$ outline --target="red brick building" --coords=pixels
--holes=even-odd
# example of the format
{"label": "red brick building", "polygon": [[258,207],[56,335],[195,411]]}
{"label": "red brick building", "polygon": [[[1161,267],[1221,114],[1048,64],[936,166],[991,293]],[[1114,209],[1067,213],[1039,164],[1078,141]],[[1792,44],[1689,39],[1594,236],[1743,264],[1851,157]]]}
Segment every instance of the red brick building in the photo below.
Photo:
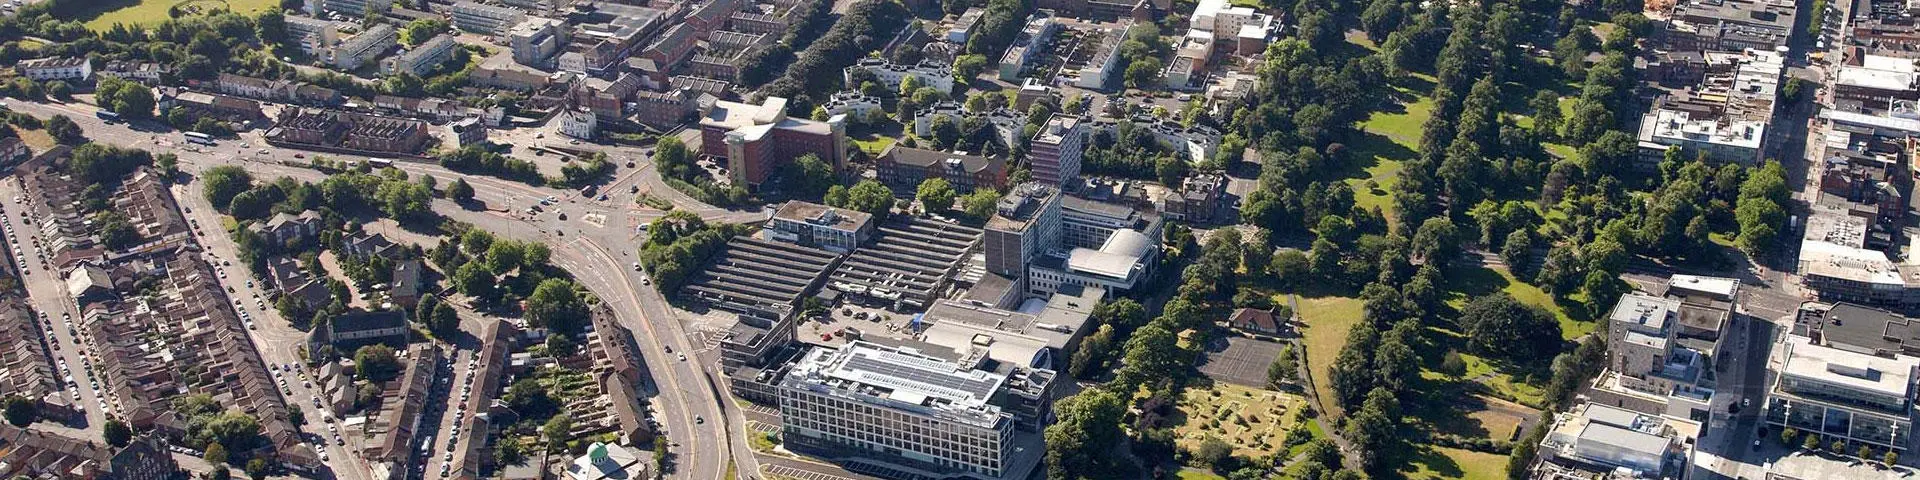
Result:
{"label": "red brick building", "polygon": [[702,154],[726,159],[731,178],[735,184],[752,189],[763,183],[781,166],[811,152],[833,165],[837,172],[844,167],[848,148],[843,115],[824,122],[790,118],[786,115],[787,99],[771,96],[760,105],[721,101],[714,104],[700,123],[702,134]]}

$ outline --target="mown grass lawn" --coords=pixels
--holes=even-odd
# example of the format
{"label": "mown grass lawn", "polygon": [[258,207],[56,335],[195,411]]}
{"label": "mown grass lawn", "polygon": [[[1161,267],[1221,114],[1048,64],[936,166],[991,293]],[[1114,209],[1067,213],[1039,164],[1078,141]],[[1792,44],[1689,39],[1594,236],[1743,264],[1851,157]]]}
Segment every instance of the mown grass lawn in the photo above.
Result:
{"label": "mown grass lawn", "polygon": [[1360,124],[1363,131],[1383,135],[1394,142],[1409,149],[1417,149],[1423,134],[1423,125],[1432,114],[1435,102],[1424,93],[1411,91],[1401,88],[1402,93],[1416,96],[1413,102],[1402,104],[1403,109],[1397,112],[1389,111],[1373,112],[1369,118]]}
{"label": "mown grass lawn", "polygon": [[863,151],[872,156],[877,157],[896,142],[896,138],[875,134],[870,134],[853,139],[853,142]]}
{"label": "mown grass lawn", "polygon": [[[1363,302],[1357,298],[1326,296],[1310,298],[1304,297],[1299,298],[1297,313],[1306,325],[1303,336],[1306,347],[1306,358],[1316,395],[1326,403],[1325,407],[1336,414],[1340,407],[1331,403],[1333,393],[1328,373],[1331,365],[1344,345],[1349,331],[1363,319]],[[1276,298],[1276,304],[1285,304],[1286,299],[1283,294]]]}
{"label": "mown grass lawn", "polygon": [[[168,14],[170,7],[179,2],[175,0],[100,0],[97,9],[73,19],[83,21],[88,29],[98,32],[107,30],[117,23],[132,25],[152,25],[160,23],[170,18]],[[189,3],[200,6],[207,11],[223,7],[241,15],[251,16],[277,8],[279,0],[198,0]]]}
{"label": "mown grass lawn", "polygon": [[1505,472],[1506,456],[1445,447],[1424,447],[1415,453],[1415,458],[1403,471],[1408,480],[1442,479],[1477,480],[1497,480],[1506,478]]}

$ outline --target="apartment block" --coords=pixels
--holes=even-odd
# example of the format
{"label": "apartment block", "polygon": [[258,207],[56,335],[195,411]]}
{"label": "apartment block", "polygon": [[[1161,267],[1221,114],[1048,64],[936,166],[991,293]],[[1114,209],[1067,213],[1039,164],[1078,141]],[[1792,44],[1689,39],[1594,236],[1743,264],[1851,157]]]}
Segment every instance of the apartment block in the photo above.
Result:
{"label": "apartment block", "polygon": [[310,55],[318,55],[332,46],[341,39],[338,25],[332,21],[302,16],[284,16],[289,36],[296,39],[301,48],[303,53]]}
{"label": "apartment block", "polygon": [[1063,114],[1056,114],[1045,123],[1029,143],[1028,155],[1034,181],[1059,186],[1079,177],[1085,149],[1086,127],[1079,118]]}
{"label": "apartment block", "polygon": [[1036,58],[1051,45],[1052,37],[1063,28],[1060,23],[1056,22],[1048,12],[1038,11],[1029,17],[1026,24],[1001,58],[997,69],[1000,80],[1017,82]]}
{"label": "apartment block", "polygon": [[330,52],[332,65],[343,70],[354,70],[365,64],[374,60],[396,45],[398,40],[397,32],[391,25],[381,24],[370,28],[344,41]]}
{"label": "apartment block", "polygon": [[987,222],[984,229],[983,246],[987,270],[992,273],[1025,280],[1028,265],[1048,248],[1058,243],[1061,233],[1060,223],[1062,194],[1057,186],[1035,181],[1016,186],[996,204],[996,214]]}
{"label": "apartment block", "polygon": [[417,76],[426,76],[453,57],[454,50],[460,48],[451,35],[442,34],[417,45],[412,49],[383,61],[381,65],[382,73],[388,75],[407,73]]}
{"label": "apartment block", "polygon": [[863,58],[860,62],[845,69],[843,73],[845,84],[851,87],[859,87],[855,80],[856,72],[865,72],[871,74],[879,83],[891,91],[898,91],[903,81],[908,78],[914,78],[917,85],[933,88],[945,94],[951,94],[956,82],[951,69],[948,65],[932,62],[924,62],[913,65],[904,65],[877,58]]}
{"label": "apartment block", "polygon": [[356,20],[372,13],[385,13],[392,8],[393,0],[306,0],[304,10],[307,14],[317,16],[332,13],[336,13]]}
{"label": "apartment block", "polygon": [[472,1],[463,0],[454,3],[449,10],[452,16],[454,26],[464,31],[488,35],[503,35],[511,28],[525,20],[526,15],[518,9],[502,6],[484,4]]}

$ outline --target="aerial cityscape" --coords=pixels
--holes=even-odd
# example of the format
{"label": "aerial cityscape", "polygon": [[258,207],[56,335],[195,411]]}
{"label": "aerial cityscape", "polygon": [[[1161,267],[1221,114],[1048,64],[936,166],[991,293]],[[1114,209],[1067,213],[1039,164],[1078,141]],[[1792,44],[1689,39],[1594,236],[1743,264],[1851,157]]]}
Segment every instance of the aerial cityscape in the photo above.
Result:
{"label": "aerial cityscape", "polygon": [[1899,480],[1919,473],[1920,219],[1920,2],[1884,0],[0,0],[0,479],[9,480],[638,480],[1255,480]]}

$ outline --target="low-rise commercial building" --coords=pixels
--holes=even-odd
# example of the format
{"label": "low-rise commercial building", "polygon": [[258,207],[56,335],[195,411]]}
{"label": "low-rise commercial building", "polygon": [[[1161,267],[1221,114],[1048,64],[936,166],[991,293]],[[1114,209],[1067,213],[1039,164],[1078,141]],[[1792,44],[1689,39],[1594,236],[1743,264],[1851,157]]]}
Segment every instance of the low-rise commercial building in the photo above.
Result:
{"label": "low-rise commercial building", "polygon": [[870,213],[853,210],[839,209],[809,202],[794,200],[783,204],[768,221],[765,231],[770,239],[823,249],[842,254],[849,252],[866,241],[873,229]]}
{"label": "low-rise commercial building", "polygon": [[1599,404],[1585,403],[1557,419],[1542,441],[1539,451],[1547,461],[1576,463],[1585,471],[1629,473],[1634,478],[1677,478],[1680,472],[1691,467],[1692,443],[1699,433],[1700,426],[1696,423],[1644,414]]}
{"label": "low-rise commercial building", "polygon": [[1774,347],[1772,366],[1776,372],[1767,403],[1766,422],[1802,431],[1802,435],[1819,435],[1823,444],[1832,441],[1904,452],[1911,446],[1915,372],[1920,363],[1908,343],[1920,339],[1920,325],[1899,314],[1844,303],[1833,305],[1811,305],[1804,309],[1790,334]]}

